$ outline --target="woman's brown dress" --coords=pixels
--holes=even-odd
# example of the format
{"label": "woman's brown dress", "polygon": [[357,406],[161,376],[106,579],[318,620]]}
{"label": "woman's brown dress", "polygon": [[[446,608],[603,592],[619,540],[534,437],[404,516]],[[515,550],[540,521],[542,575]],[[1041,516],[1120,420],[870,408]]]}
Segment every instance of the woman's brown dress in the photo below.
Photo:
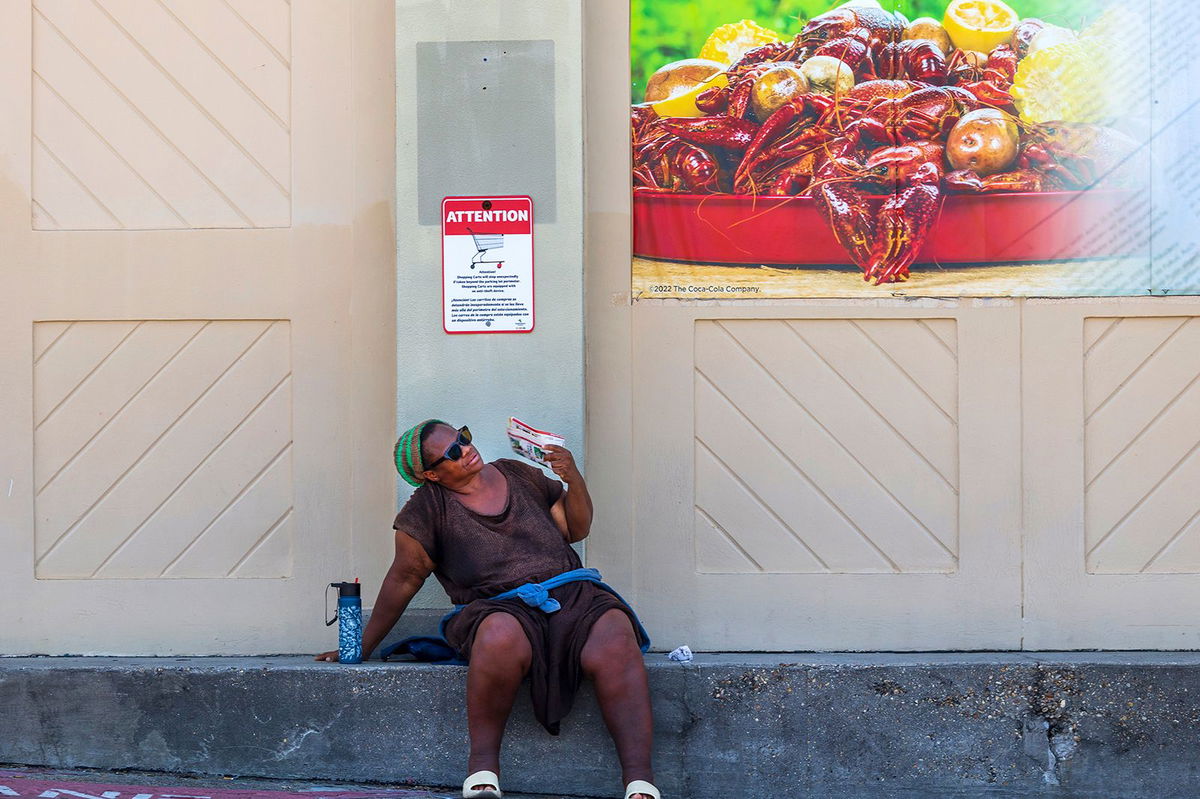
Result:
{"label": "woman's brown dress", "polygon": [[629,614],[635,630],[639,629],[631,610],[612,594],[590,582],[568,583],[549,592],[562,605],[560,610],[549,615],[516,599],[493,601],[490,597],[530,582],[540,582],[558,574],[582,567],[577,553],[567,543],[548,511],[563,493],[563,486],[533,466],[509,458],[492,462],[508,483],[508,501],[502,513],[487,516],[468,509],[449,490],[431,482],[418,487],[397,516],[393,526],[418,540],[435,565],[435,575],[454,604],[467,606],[446,625],[445,638],[467,660],[476,631],[482,620],[495,611],[509,613],[519,621],[532,644],[531,693],[536,718],[551,734],[558,735],[560,720],[568,714],[581,679],[580,655],[594,621],[614,607]]}

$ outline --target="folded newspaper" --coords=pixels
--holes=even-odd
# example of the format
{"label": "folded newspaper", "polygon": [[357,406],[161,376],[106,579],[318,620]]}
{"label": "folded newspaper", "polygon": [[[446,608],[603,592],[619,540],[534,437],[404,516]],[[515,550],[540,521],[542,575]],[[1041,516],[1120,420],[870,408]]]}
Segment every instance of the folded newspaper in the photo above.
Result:
{"label": "folded newspaper", "polygon": [[513,451],[518,455],[541,465],[547,465],[544,447],[549,446],[561,446],[566,442],[564,438],[555,434],[533,428],[514,417],[510,417],[507,433]]}

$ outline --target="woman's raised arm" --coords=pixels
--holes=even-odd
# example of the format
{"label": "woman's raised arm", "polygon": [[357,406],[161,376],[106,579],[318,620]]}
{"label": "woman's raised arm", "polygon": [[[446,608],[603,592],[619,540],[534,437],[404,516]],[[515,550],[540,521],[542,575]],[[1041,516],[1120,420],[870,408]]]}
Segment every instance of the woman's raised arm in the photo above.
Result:
{"label": "woman's raised arm", "polygon": [[554,472],[567,486],[566,492],[551,508],[551,516],[570,544],[581,541],[589,535],[593,514],[593,507],[586,483],[576,464],[572,453],[565,448],[556,446],[546,446],[545,450],[547,463]]}

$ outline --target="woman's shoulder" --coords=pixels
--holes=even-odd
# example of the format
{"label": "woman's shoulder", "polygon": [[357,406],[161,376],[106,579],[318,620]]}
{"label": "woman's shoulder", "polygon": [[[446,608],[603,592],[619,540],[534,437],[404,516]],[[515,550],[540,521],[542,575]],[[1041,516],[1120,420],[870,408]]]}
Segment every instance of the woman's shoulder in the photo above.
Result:
{"label": "woman's shoulder", "polygon": [[415,489],[400,510],[395,519],[394,528],[399,529],[403,525],[407,526],[418,525],[422,526],[430,524],[438,519],[443,500],[439,487],[429,483],[424,483]]}

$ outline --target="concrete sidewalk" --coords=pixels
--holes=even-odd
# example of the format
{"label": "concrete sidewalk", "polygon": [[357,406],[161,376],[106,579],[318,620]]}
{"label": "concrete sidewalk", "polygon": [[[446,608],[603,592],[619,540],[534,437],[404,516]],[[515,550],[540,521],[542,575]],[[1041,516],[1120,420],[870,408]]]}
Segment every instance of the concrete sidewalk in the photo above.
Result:
{"label": "concrete sidewalk", "polygon": [[[1200,652],[816,653],[700,655],[692,664],[671,663],[660,654],[647,656],[655,706],[657,783],[668,799],[737,799],[775,795],[848,799],[863,797],[1070,797],[1074,799],[1193,799],[1200,796]],[[357,666],[314,663],[310,656],[250,658],[0,658],[0,762],[67,767],[248,775],[272,778],[460,786],[467,745],[463,667],[371,662]],[[503,756],[505,788],[544,796],[619,797],[617,759],[586,685],[557,739],[547,735],[534,721],[523,691],[506,734]]]}

